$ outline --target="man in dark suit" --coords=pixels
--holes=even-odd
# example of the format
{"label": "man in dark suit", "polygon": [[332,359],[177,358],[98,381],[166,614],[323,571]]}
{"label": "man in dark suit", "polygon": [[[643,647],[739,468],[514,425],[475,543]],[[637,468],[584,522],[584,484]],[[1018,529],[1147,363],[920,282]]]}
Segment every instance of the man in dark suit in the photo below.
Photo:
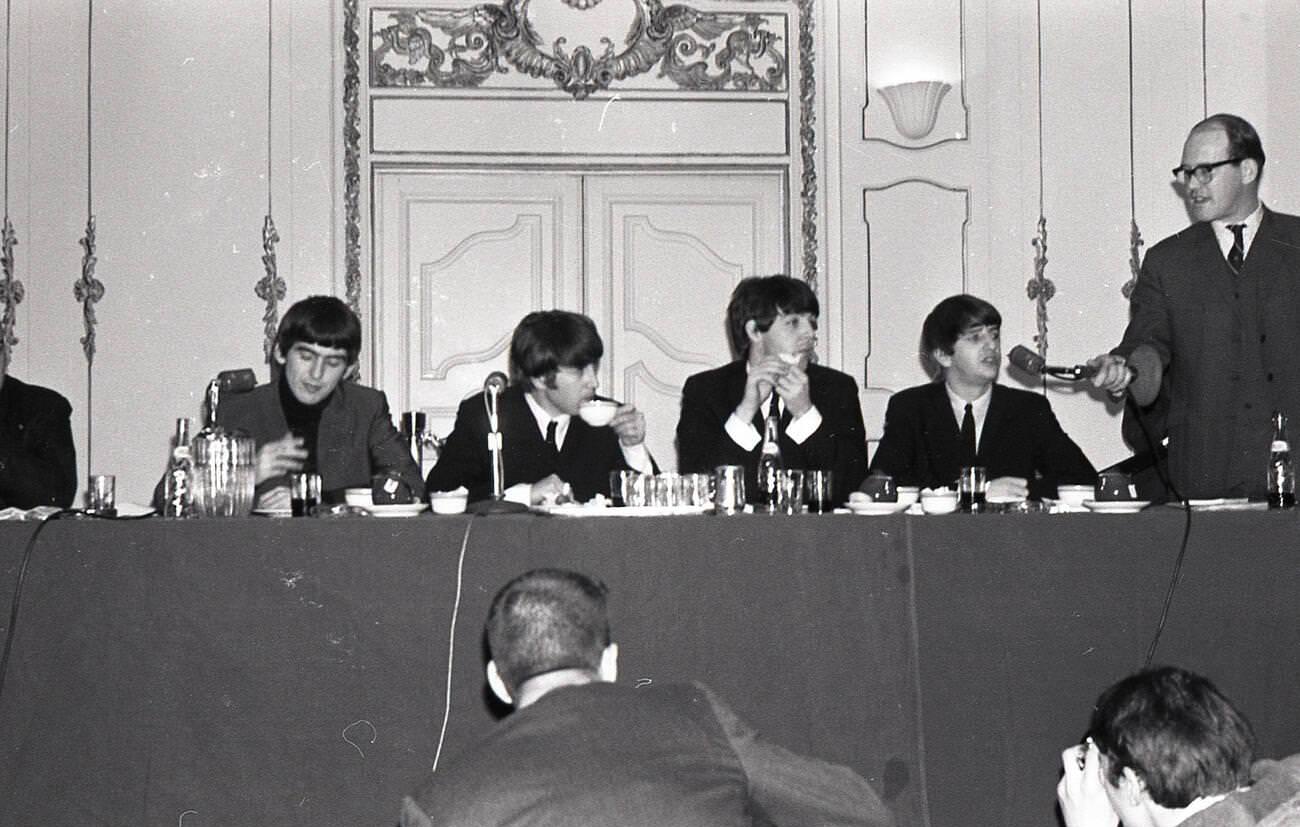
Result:
{"label": "man in dark suit", "polygon": [[834,502],[843,502],[862,480],[866,470],[866,442],[857,385],[852,376],[811,363],[817,342],[818,300],[807,283],[784,275],[745,278],[734,288],[727,310],[728,333],[735,361],[721,367],[691,376],[684,385],[677,434],[679,471],[711,473],[718,465],[743,465],[746,470],[746,494],[751,503],[760,500],[757,469],[762,444],[765,414],[776,404],[780,420],[779,448],[786,468],[832,470]]}
{"label": "man in dark suit", "polygon": [[71,506],[76,492],[76,458],[70,423],[71,406],[65,398],[53,390],[25,383],[7,375],[8,349],[0,346],[0,507],[32,508],[38,506],[57,506],[63,508]]}
{"label": "man in dark suit", "polygon": [[[596,398],[597,373],[604,346],[591,319],[580,314],[558,310],[531,312],[515,327],[510,348],[511,385],[499,396],[497,408],[503,447],[505,499],[531,506],[571,499],[584,502],[599,494],[609,495],[609,474],[615,470],[636,470],[652,474],[655,468],[645,444],[645,417],[633,405],[620,405],[608,426],[592,427],[578,416],[581,403]],[[427,481],[430,492],[467,488],[472,502],[492,495],[492,460],[487,445],[489,426],[483,392],[462,401],[453,428]]]}
{"label": "man in dark suit", "polygon": [[938,380],[896,393],[889,401],[883,436],[872,461],[871,472],[891,475],[897,484],[940,488],[955,481],[963,466],[985,466],[988,479],[987,495],[992,498],[1055,497],[1058,483],[1093,484],[1097,473],[1077,445],[1063,432],[1046,398],[1036,393],[1008,388],[995,383],[1001,367],[1000,314],[989,302],[963,293],[943,300],[929,314],[923,324],[922,347]]}
{"label": "man in dark suit", "polygon": [[484,630],[491,656],[486,675],[494,694],[515,709],[476,745],[427,778],[416,793],[403,799],[401,827],[444,825],[570,827],[607,824],[622,827],[748,827],[753,824],[804,825],[890,825],[893,816],[865,780],[848,768],[797,755],[763,740],[703,685],[617,686],[617,647],[610,639],[606,586],[588,577],[568,570],[537,569],[515,578],[495,595]]}
{"label": "man in dark suit", "polygon": [[1145,344],[1159,353],[1167,382],[1152,408],[1167,409],[1164,422],[1147,426],[1156,442],[1168,435],[1169,476],[1180,495],[1193,498],[1266,495],[1272,412],[1278,410],[1295,419],[1300,411],[1300,217],[1268,211],[1258,197],[1265,156],[1258,134],[1248,122],[1234,115],[1216,114],[1194,126],[1184,145],[1180,166],[1173,170],[1194,224],[1150,248],[1131,298],[1129,324],[1119,347],[1089,363],[1099,368],[1093,383],[1115,394],[1124,391],[1132,377],[1125,363],[1136,347]]}
{"label": "man in dark suit", "polygon": [[361,325],[355,314],[338,298],[313,295],[294,304],[285,314],[278,329],[273,357],[280,368],[278,380],[242,394],[224,396],[218,409],[218,423],[226,429],[242,429],[254,437],[258,450],[256,479],[259,509],[288,509],[289,502],[288,474],[299,471],[314,471],[321,476],[322,494],[338,500],[346,487],[371,487],[373,476],[385,474],[403,485],[416,502],[424,497],[423,481],[406,442],[392,424],[385,393],[344,380],[355,370],[361,344]]}

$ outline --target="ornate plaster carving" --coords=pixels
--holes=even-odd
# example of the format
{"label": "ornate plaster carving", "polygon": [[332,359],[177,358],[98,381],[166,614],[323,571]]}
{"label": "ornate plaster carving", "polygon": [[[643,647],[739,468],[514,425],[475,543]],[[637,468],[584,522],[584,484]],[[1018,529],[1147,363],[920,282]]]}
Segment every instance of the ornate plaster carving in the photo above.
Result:
{"label": "ornate plaster carving", "polygon": [[[416,87],[457,88],[478,87],[494,76],[515,72],[552,81],[559,88],[579,100],[658,67],[658,74],[679,88],[694,91],[784,91],[788,63],[780,35],[771,28],[780,24],[780,15],[705,12],[678,3],[665,8],[659,0],[633,0],[634,14],[626,32],[599,37],[598,54],[584,43],[570,48],[564,35],[545,43],[529,16],[531,0],[507,0],[501,3],[450,9],[441,8],[374,10],[370,49],[370,84],[375,87]],[[589,0],[583,9],[596,5]]]}
{"label": "ornate plaster carving", "polygon": [[264,323],[264,358],[267,364],[272,364],[272,353],[279,323],[278,304],[286,298],[286,283],[278,274],[276,246],[280,239],[270,214],[266,214],[264,222],[263,233],[263,261],[265,273],[255,286],[255,294],[265,302],[266,307],[262,318]]}
{"label": "ornate plaster carving", "polygon": [[87,220],[85,235],[80,241],[84,251],[82,262],[82,277],[74,283],[74,297],[83,305],[83,319],[85,335],[80,339],[88,364],[92,364],[96,349],[95,341],[97,320],[94,305],[101,300],[105,292],[103,283],[94,277],[97,262],[96,249],[96,220],[92,214]]}
{"label": "ornate plaster carving", "polygon": [[9,363],[13,347],[19,341],[14,332],[17,305],[23,300],[25,293],[24,285],[14,277],[14,248],[17,244],[16,233],[7,215],[3,222],[3,228],[0,232],[0,264],[3,270],[3,279],[0,283],[0,299],[5,305],[3,316],[0,320],[0,358],[4,366]]}

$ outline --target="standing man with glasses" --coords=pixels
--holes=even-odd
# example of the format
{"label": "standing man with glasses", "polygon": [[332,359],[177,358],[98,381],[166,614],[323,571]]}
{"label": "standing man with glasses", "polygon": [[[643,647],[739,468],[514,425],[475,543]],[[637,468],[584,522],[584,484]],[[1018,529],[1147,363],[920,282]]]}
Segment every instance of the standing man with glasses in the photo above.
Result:
{"label": "standing man with glasses", "polygon": [[1180,495],[1191,498],[1235,496],[1264,497],[1273,410],[1300,418],[1300,217],[1264,208],[1258,194],[1266,157],[1258,133],[1246,120],[1232,114],[1216,114],[1194,125],[1185,143],[1180,165],[1172,171],[1193,225],[1150,248],[1131,298],[1131,318],[1120,346],[1088,363],[1099,368],[1092,384],[1118,395],[1133,379],[1125,361],[1137,346],[1148,345],[1159,354],[1166,380],[1152,408],[1166,411],[1165,422],[1150,430],[1153,441],[1168,435],[1169,477]]}

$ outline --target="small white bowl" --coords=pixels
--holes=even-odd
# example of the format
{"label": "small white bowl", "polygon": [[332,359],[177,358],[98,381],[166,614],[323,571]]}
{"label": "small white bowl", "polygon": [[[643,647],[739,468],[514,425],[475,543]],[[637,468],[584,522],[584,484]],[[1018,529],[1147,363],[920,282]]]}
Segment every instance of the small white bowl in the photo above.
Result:
{"label": "small white bowl", "polygon": [[1071,507],[1082,508],[1085,500],[1094,499],[1095,487],[1091,485],[1082,485],[1072,484],[1070,485],[1059,485],[1057,489],[1059,501]]}
{"label": "small white bowl", "polygon": [[465,512],[468,504],[468,493],[466,488],[461,487],[450,491],[436,491],[430,493],[430,503],[432,510],[435,514],[459,514]]}
{"label": "small white bowl", "polygon": [[372,490],[368,487],[353,487],[345,489],[344,493],[345,499],[345,503],[350,506],[369,508],[373,507]]}
{"label": "small white bowl", "polygon": [[920,488],[916,486],[898,486],[896,490],[898,503],[903,504],[910,505],[918,501],[920,494]]}
{"label": "small white bowl", "polygon": [[958,499],[956,493],[950,494],[923,494],[920,498],[921,509],[927,514],[947,514],[955,512],[958,507]]}
{"label": "small white bowl", "polygon": [[614,417],[618,408],[618,403],[611,400],[588,400],[580,404],[579,415],[583,421],[594,427],[600,427],[607,426]]}

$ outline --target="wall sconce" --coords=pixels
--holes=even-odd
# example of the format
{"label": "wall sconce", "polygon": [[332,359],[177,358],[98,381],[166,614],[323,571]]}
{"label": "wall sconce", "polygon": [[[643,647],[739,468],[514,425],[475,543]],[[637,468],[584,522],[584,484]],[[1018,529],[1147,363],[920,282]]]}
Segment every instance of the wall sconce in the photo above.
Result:
{"label": "wall sconce", "polygon": [[878,90],[888,106],[897,129],[904,137],[915,140],[925,138],[933,130],[942,99],[951,86],[944,81],[917,81],[881,87]]}

